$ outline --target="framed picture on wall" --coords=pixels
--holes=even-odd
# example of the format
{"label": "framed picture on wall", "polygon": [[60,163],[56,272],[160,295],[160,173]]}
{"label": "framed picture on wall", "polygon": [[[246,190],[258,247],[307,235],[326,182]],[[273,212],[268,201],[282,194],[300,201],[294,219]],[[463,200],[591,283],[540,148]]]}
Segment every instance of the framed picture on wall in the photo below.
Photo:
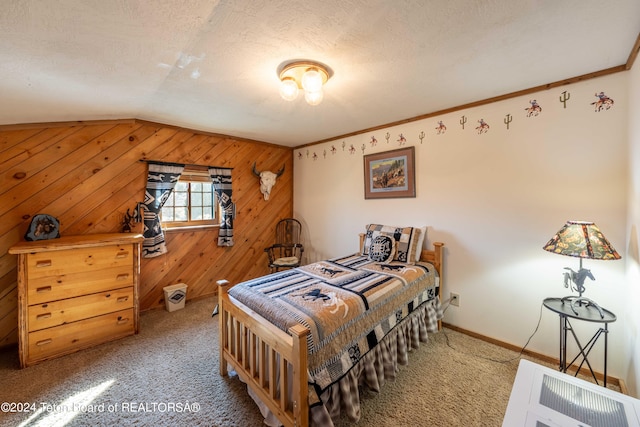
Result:
{"label": "framed picture on wall", "polygon": [[415,147],[408,147],[364,156],[364,175],[365,199],[416,197],[415,184],[415,162],[414,157]]}

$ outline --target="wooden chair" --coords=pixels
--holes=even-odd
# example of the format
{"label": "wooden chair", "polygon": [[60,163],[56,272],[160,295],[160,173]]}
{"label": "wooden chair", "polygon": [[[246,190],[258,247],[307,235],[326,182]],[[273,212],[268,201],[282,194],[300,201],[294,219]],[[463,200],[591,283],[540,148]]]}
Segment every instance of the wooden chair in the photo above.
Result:
{"label": "wooden chair", "polygon": [[281,269],[285,269],[297,267],[301,265],[304,248],[301,242],[301,234],[302,228],[301,224],[298,220],[291,218],[287,218],[279,221],[276,227],[276,235],[275,244],[263,250],[267,253],[270,271],[275,273]]}

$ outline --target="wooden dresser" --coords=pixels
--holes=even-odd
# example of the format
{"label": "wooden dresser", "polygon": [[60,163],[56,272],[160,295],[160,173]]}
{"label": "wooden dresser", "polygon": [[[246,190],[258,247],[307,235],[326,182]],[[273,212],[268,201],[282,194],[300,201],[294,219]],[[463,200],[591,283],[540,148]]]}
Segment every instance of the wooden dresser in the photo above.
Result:
{"label": "wooden dresser", "polygon": [[18,326],[20,366],[24,367],[102,343],[138,333],[139,323],[139,310],[138,297],[140,262],[140,248],[143,238],[140,234],[118,233],[70,236],[54,239],[19,243],[9,249],[9,253],[18,255]]}

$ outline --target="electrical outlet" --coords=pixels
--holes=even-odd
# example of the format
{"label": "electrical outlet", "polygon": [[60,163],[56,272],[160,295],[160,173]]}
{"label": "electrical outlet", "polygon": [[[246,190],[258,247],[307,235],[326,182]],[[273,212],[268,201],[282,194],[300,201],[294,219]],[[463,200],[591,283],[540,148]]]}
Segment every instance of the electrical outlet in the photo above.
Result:
{"label": "electrical outlet", "polygon": [[450,304],[454,306],[458,307],[460,303],[460,298],[459,294],[454,293],[450,293]]}

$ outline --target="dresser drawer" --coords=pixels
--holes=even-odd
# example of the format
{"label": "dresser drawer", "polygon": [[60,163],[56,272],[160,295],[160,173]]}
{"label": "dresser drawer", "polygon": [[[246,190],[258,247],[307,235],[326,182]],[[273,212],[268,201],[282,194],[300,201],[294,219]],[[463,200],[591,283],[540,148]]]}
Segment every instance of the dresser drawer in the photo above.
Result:
{"label": "dresser drawer", "polygon": [[82,272],[95,272],[103,269],[121,266],[133,266],[133,245],[109,245],[111,246],[93,247],[55,251],[42,252],[27,254],[27,273],[29,281],[37,278]]}
{"label": "dresser drawer", "polygon": [[93,317],[126,309],[133,307],[133,287],[120,289],[63,300],[34,305],[28,307],[28,327],[30,331],[34,331],[69,323]]}
{"label": "dresser drawer", "polygon": [[32,305],[106,291],[113,289],[126,287],[132,285],[134,281],[134,271],[132,266],[122,266],[97,271],[85,272],[81,272],[70,274],[63,274],[56,276],[49,276],[32,279],[27,283],[27,304]]}
{"label": "dresser drawer", "polygon": [[129,335],[134,334],[134,309],[128,309],[117,312],[95,317],[81,321],[29,333],[27,364],[51,357],[74,352],[81,349]]}

